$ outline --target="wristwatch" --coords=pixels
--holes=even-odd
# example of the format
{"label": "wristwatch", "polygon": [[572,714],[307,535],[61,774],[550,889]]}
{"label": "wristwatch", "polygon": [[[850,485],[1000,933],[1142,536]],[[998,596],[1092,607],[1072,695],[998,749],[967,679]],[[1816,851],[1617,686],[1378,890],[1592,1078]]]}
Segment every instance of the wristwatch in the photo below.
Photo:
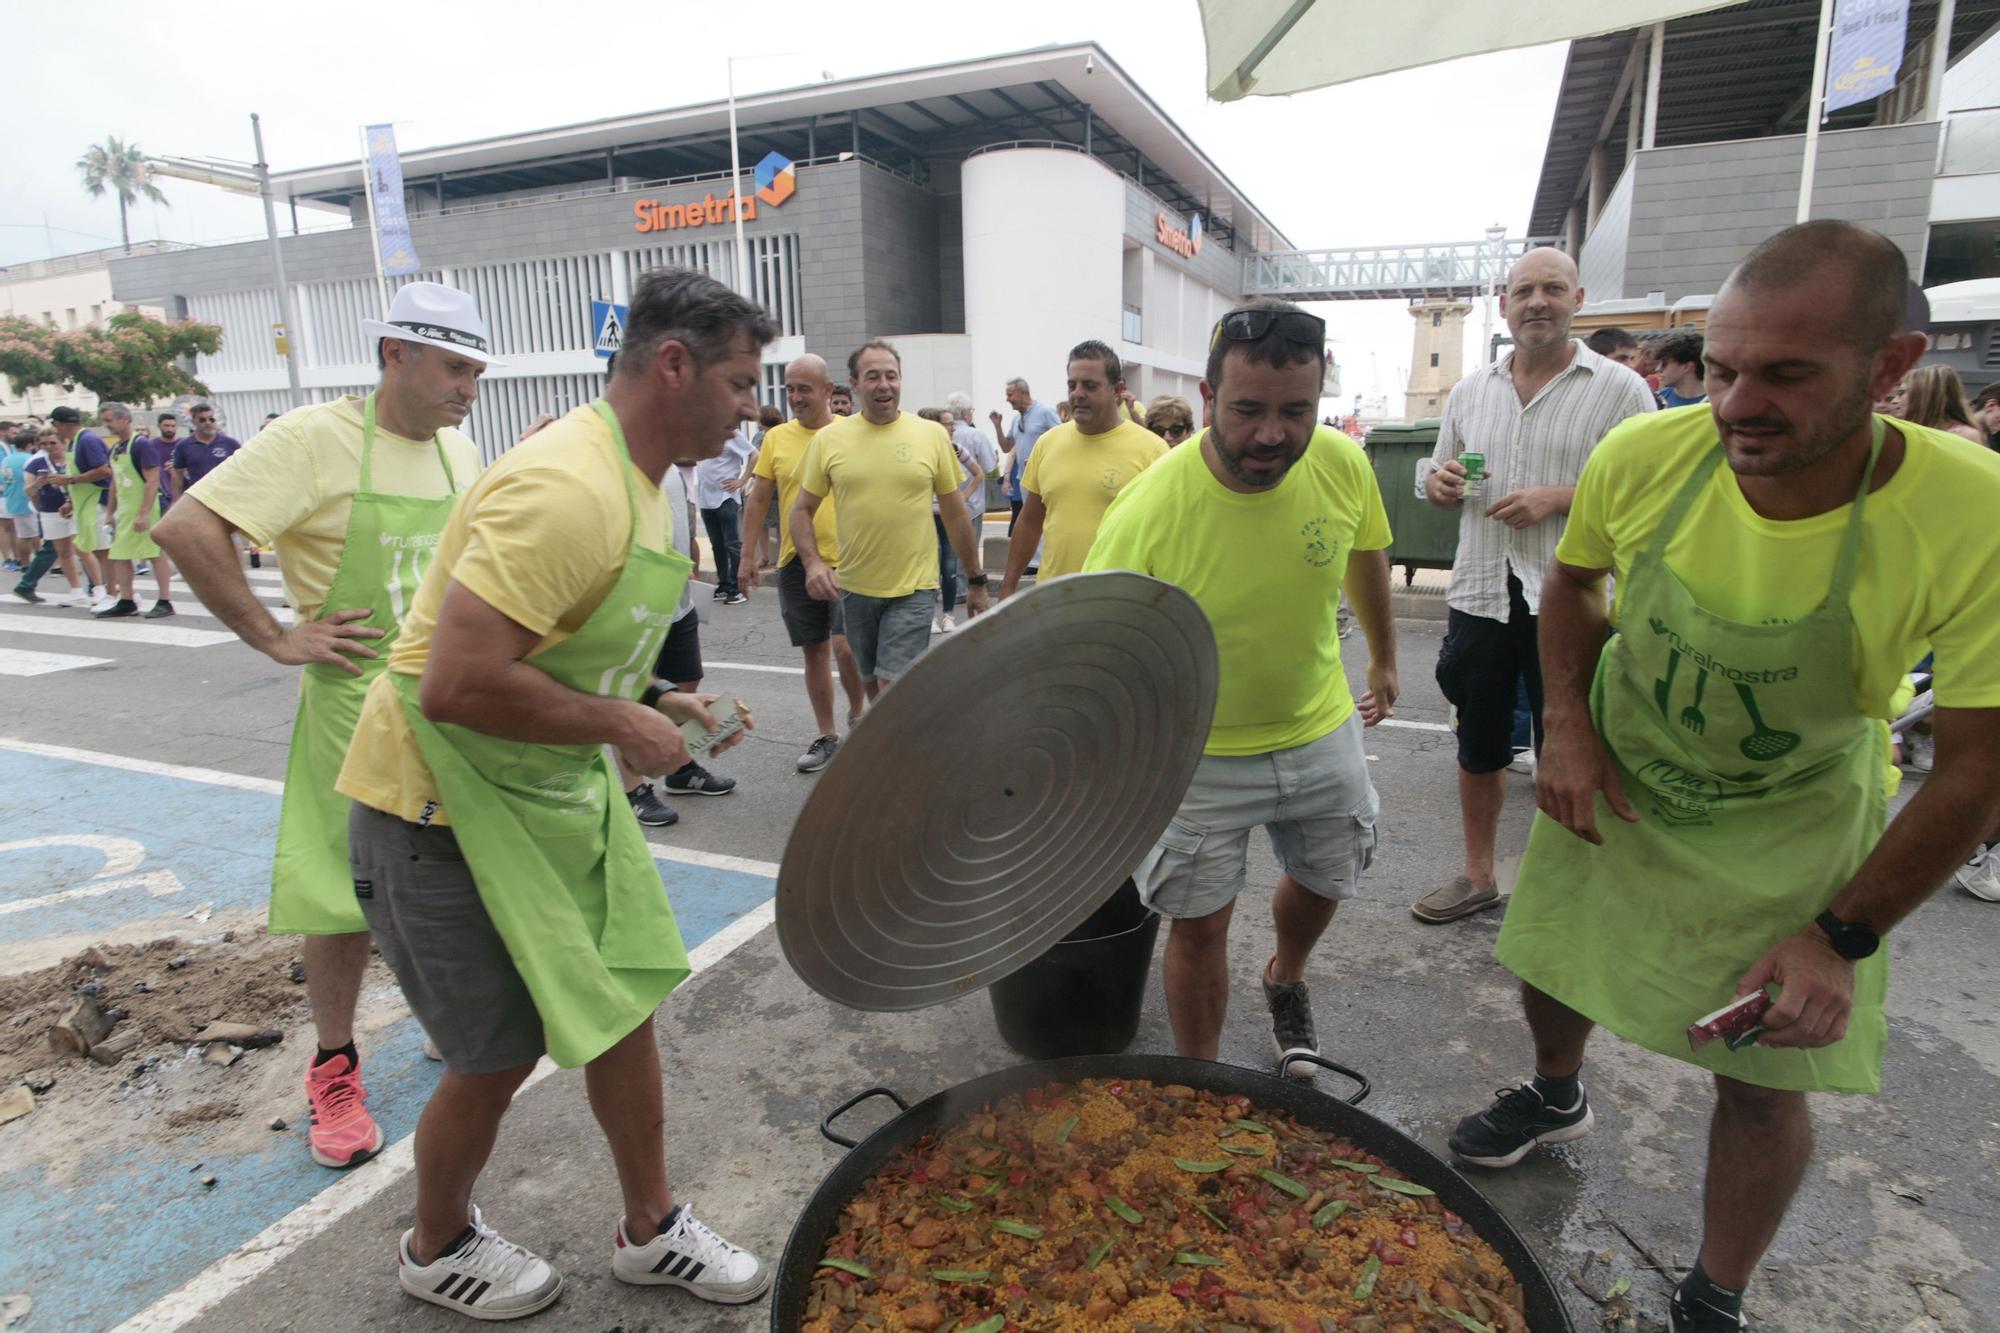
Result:
{"label": "wristwatch", "polygon": [[1816,923],[1825,934],[1836,952],[1850,961],[1858,961],[1869,957],[1879,950],[1881,939],[1877,932],[1865,923],[1844,921],[1829,910],[1821,913],[1816,919]]}
{"label": "wristwatch", "polygon": [[988,575],[982,572],[977,574],[969,575],[967,578],[968,585],[974,587],[983,587],[987,586],[989,579]]}
{"label": "wristwatch", "polygon": [[644,707],[651,708],[656,707],[659,701],[669,690],[662,682],[655,680],[646,686],[638,700]]}

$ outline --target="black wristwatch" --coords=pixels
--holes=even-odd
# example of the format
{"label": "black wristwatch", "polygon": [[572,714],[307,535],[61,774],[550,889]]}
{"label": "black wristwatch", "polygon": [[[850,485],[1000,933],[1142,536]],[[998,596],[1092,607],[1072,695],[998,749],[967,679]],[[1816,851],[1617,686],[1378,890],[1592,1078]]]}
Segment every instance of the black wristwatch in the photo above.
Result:
{"label": "black wristwatch", "polygon": [[659,681],[655,680],[647,685],[640,696],[639,701],[642,705],[648,708],[655,708],[659,701],[666,693],[670,692],[668,688]]}
{"label": "black wristwatch", "polygon": [[967,578],[968,585],[974,587],[984,587],[988,585],[989,577],[985,572],[973,575],[969,575]]}
{"label": "black wristwatch", "polygon": [[1877,932],[1865,923],[1844,921],[1829,910],[1821,913],[1816,919],[1816,923],[1825,934],[1836,952],[1850,961],[1858,961],[1872,956],[1880,947],[1881,939]]}

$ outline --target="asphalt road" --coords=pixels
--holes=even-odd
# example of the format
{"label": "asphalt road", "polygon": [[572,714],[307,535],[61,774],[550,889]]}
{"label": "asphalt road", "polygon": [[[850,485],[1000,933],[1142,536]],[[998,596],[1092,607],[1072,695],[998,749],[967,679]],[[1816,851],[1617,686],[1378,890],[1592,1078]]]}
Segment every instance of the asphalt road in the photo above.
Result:
{"label": "asphalt road", "polygon": [[[802,1205],[840,1152],[817,1135],[819,1117],[852,1092],[886,1082],[913,1100],[1012,1062],[981,994],[915,1015],[864,1015],[831,1008],[793,978],[755,908],[810,784],[792,765],[815,734],[771,591],[738,608],[717,607],[703,634],[709,686],[755,706],[756,735],[715,766],[741,781],[734,796],[680,802],[682,823],[655,835],[670,893],[712,897],[704,967],[664,1007],[658,1029],[669,1078],[669,1158],[678,1189],[720,1230],[776,1258]],[[2000,1329],[2000,1037],[1993,1011],[1994,908],[1948,890],[1894,935],[1887,1085],[1879,1098],[1816,1098],[1820,1145],[1801,1196],[1747,1301],[1759,1327],[1773,1329]],[[1400,624],[1404,724],[1370,732],[1368,747],[1382,800],[1381,845],[1360,899],[1344,908],[1309,969],[1325,1051],[1375,1079],[1370,1111],[1437,1149],[1452,1122],[1528,1071],[1512,980],[1490,957],[1499,912],[1440,928],[1416,923],[1406,906],[1456,869],[1457,802],[1447,711],[1430,678],[1442,625],[1413,619]],[[90,623],[78,612],[6,606],[0,619],[0,739],[14,803],[57,785],[9,835],[125,827],[122,772],[100,756],[242,776],[263,805],[230,810],[255,835],[283,770],[296,678],[236,643],[146,635],[161,622]],[[393,1243],[411,1219],[412,1189],[395,1153],[344,1177],[299,1163],[284,1157],[291,1187],[204,1223],[173,1213],[187,1245],[86,1319],[55,1256],[16,1251],[0,1269],[0,1293],[32,1296],[24,1330],[129,1323],[128,1328],[459,1328],[455,1316],[404,1298],[393,1280]],[[1639,1329],[1660,1328],[1671,1270],[1691,1262],[1697,1244],[1708,1091],[1693,1068],[1601,1037],[1585,1069],[1600,1121],[1592,1137],[1477,1181],[1560,1275],[1598,1251],[1610,1255],[1591,1284],[1628,1274]],[[544,1326],[601,1329],[749,1329],[769,1323],[765,1305],[730,1312],[614,1283],[607,1267],[618,1194],[577,1074],[556,1073],[520,1095],[477,1199],[489,1220],[566,1271],[570,1285]],[[10,1169],[33,1118],[0,1127],[0,1193],[27,1191],[89,1236],[93,1267],[116,1254],[122,1232],[154,1226],[145,1198],[91,1217],[83,1182],[34,1180]],[[1231,948],[1238,978],[1223,1058],[1263,1068],[1270,1043],[1254,981],[1271,939],[1262,909],[1240,912]],[[0,904],[43,891],[50,877],[32,848],[0,860]],[[89,917],[25,935],[6,973],[95,928]],[[1530,778],[1511,778],[1502,852],[1523,844],[1532,798]],[[427,1084],[416,1056],[409,1077],[378,1092],[406,1126]],[[1171,1049],[1156,972],[1136,1049]],[[1277,869],[1254,839],[1251,899],[1266,900]],[[1579,1328],[1600,1327],[1601,1309],[1559,1276]],[[114,893],[70,905],[129,926]],[[254,1115],[304,1115],[283,1090]],[[213,631],[214,620],[183,614],[165,628]],[[953,736],[912,739],[910,763]],[[1347,642],[1349,675],[1360,678],[1360,637]],[[181,1138],[171,1150],[188,1160],[201,1150]],[[179,836],[201,842],[205,815]],[[77,763],[104,779],[77,784]]]}

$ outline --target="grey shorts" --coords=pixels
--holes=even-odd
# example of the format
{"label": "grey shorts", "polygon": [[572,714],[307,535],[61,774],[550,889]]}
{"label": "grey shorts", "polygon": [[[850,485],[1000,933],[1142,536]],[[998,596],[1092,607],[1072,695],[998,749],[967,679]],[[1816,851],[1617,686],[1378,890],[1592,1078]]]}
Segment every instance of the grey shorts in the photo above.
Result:
{"label": "grey shorts", "polygon": [[1250,756],[1204,756],[1170,826],[1133,875],[1149,907],[1168,919],[1206,917],[1228,906],[1246,885],[1249,831],[1262,825],[1283,871],[1316,895],[1337,901],[1353,897],[1375,850],[1378,799],[1367,770],[1358,714],[1326,736],[1297,748]]}
{"label": "grey shorts", "polygon": [[826,642],[832,637],[846,634],[841,600],[821,601],[812,597],[807,590],[803,561],[796,557],[778,569],[776,578],[781,616],[791,644],[798,648]]}
{"label": "grey shorts", "polygon": [[409,1006],[440,1051],[447,1067],[461,1074],[495,1073],[536,1062],[547,1050],[539,1013],[484,905],[450,827],[417,825],[355,802],[349,818],[350,868],[359,904],[377,948],[398,981]]}
{"label": "grey shorts", "polygon": [[936,588],[927,588],[894,598],[880,598],[844,591],[840,594],[849,645],[863,679],[893,680],[909,668],[928,645],[936,606]]}

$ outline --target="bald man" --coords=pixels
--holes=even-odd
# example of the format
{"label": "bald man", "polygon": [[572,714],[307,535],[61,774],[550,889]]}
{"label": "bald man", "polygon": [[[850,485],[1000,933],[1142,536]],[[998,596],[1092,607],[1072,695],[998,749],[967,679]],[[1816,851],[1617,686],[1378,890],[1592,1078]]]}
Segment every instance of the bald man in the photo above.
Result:
{"label": "bald man", "polygon": [[[806,452],[816,433],[834,420],[831,403],[832,382],[822,357],[808,353],[792,361],[786,368],[785,388],[793,419],[767,430],[753,474],[753,486],[744,517],[747,548],[740,564],[743,587],[757,589],[766,531],[765,518],[774,497],[779,504],[781,543],[776,577],[782,617],[790,640],[804,654],[806,687],[819,734],[796,764],[800,773],[815,773],[830,761],[840,742],[834,715],[833,663],[837,660],[848,703],[850,727],[861,715],[865,702],[862,684],[845,635],[840,603],[817,600],[806,592],[804,568],[793,545],[789,516],[798,496]],[[815,515],[814,525],[820,552],[830,566],[838,566],[838,552],[833,500],[830,496]]]}
{"label": "bald man", "polygon": [[[1448,595],[1448,626],[1435,671],[1439,687],[1458,712],[1457,752],[1464,852],[1463,870],[1413,904],[1412,913],[1425,923],[1446,923],[1499,904],[1494,867],[1498,823],[1505,800],[1517,698],[1525,681],[1536,751],[1543,739],[1537,625],[1543,575],[1553,558],[1585,460],[1605,434],[1622,421],[1655,406],[1644,381],[1570,336],[1571,322],[1586,298],[1573,260],[1558,250],[1541,247],[1521,256],[1510,271],[1500,305],[1515,345],[1503,358],[1464,377],[1447,397],[1433,458],[1420,464],[1415,482],[1421,498],[1460,515],[1460,531]],[[1482,477],[1471,479],[1461,455],[1482,454]]]}

